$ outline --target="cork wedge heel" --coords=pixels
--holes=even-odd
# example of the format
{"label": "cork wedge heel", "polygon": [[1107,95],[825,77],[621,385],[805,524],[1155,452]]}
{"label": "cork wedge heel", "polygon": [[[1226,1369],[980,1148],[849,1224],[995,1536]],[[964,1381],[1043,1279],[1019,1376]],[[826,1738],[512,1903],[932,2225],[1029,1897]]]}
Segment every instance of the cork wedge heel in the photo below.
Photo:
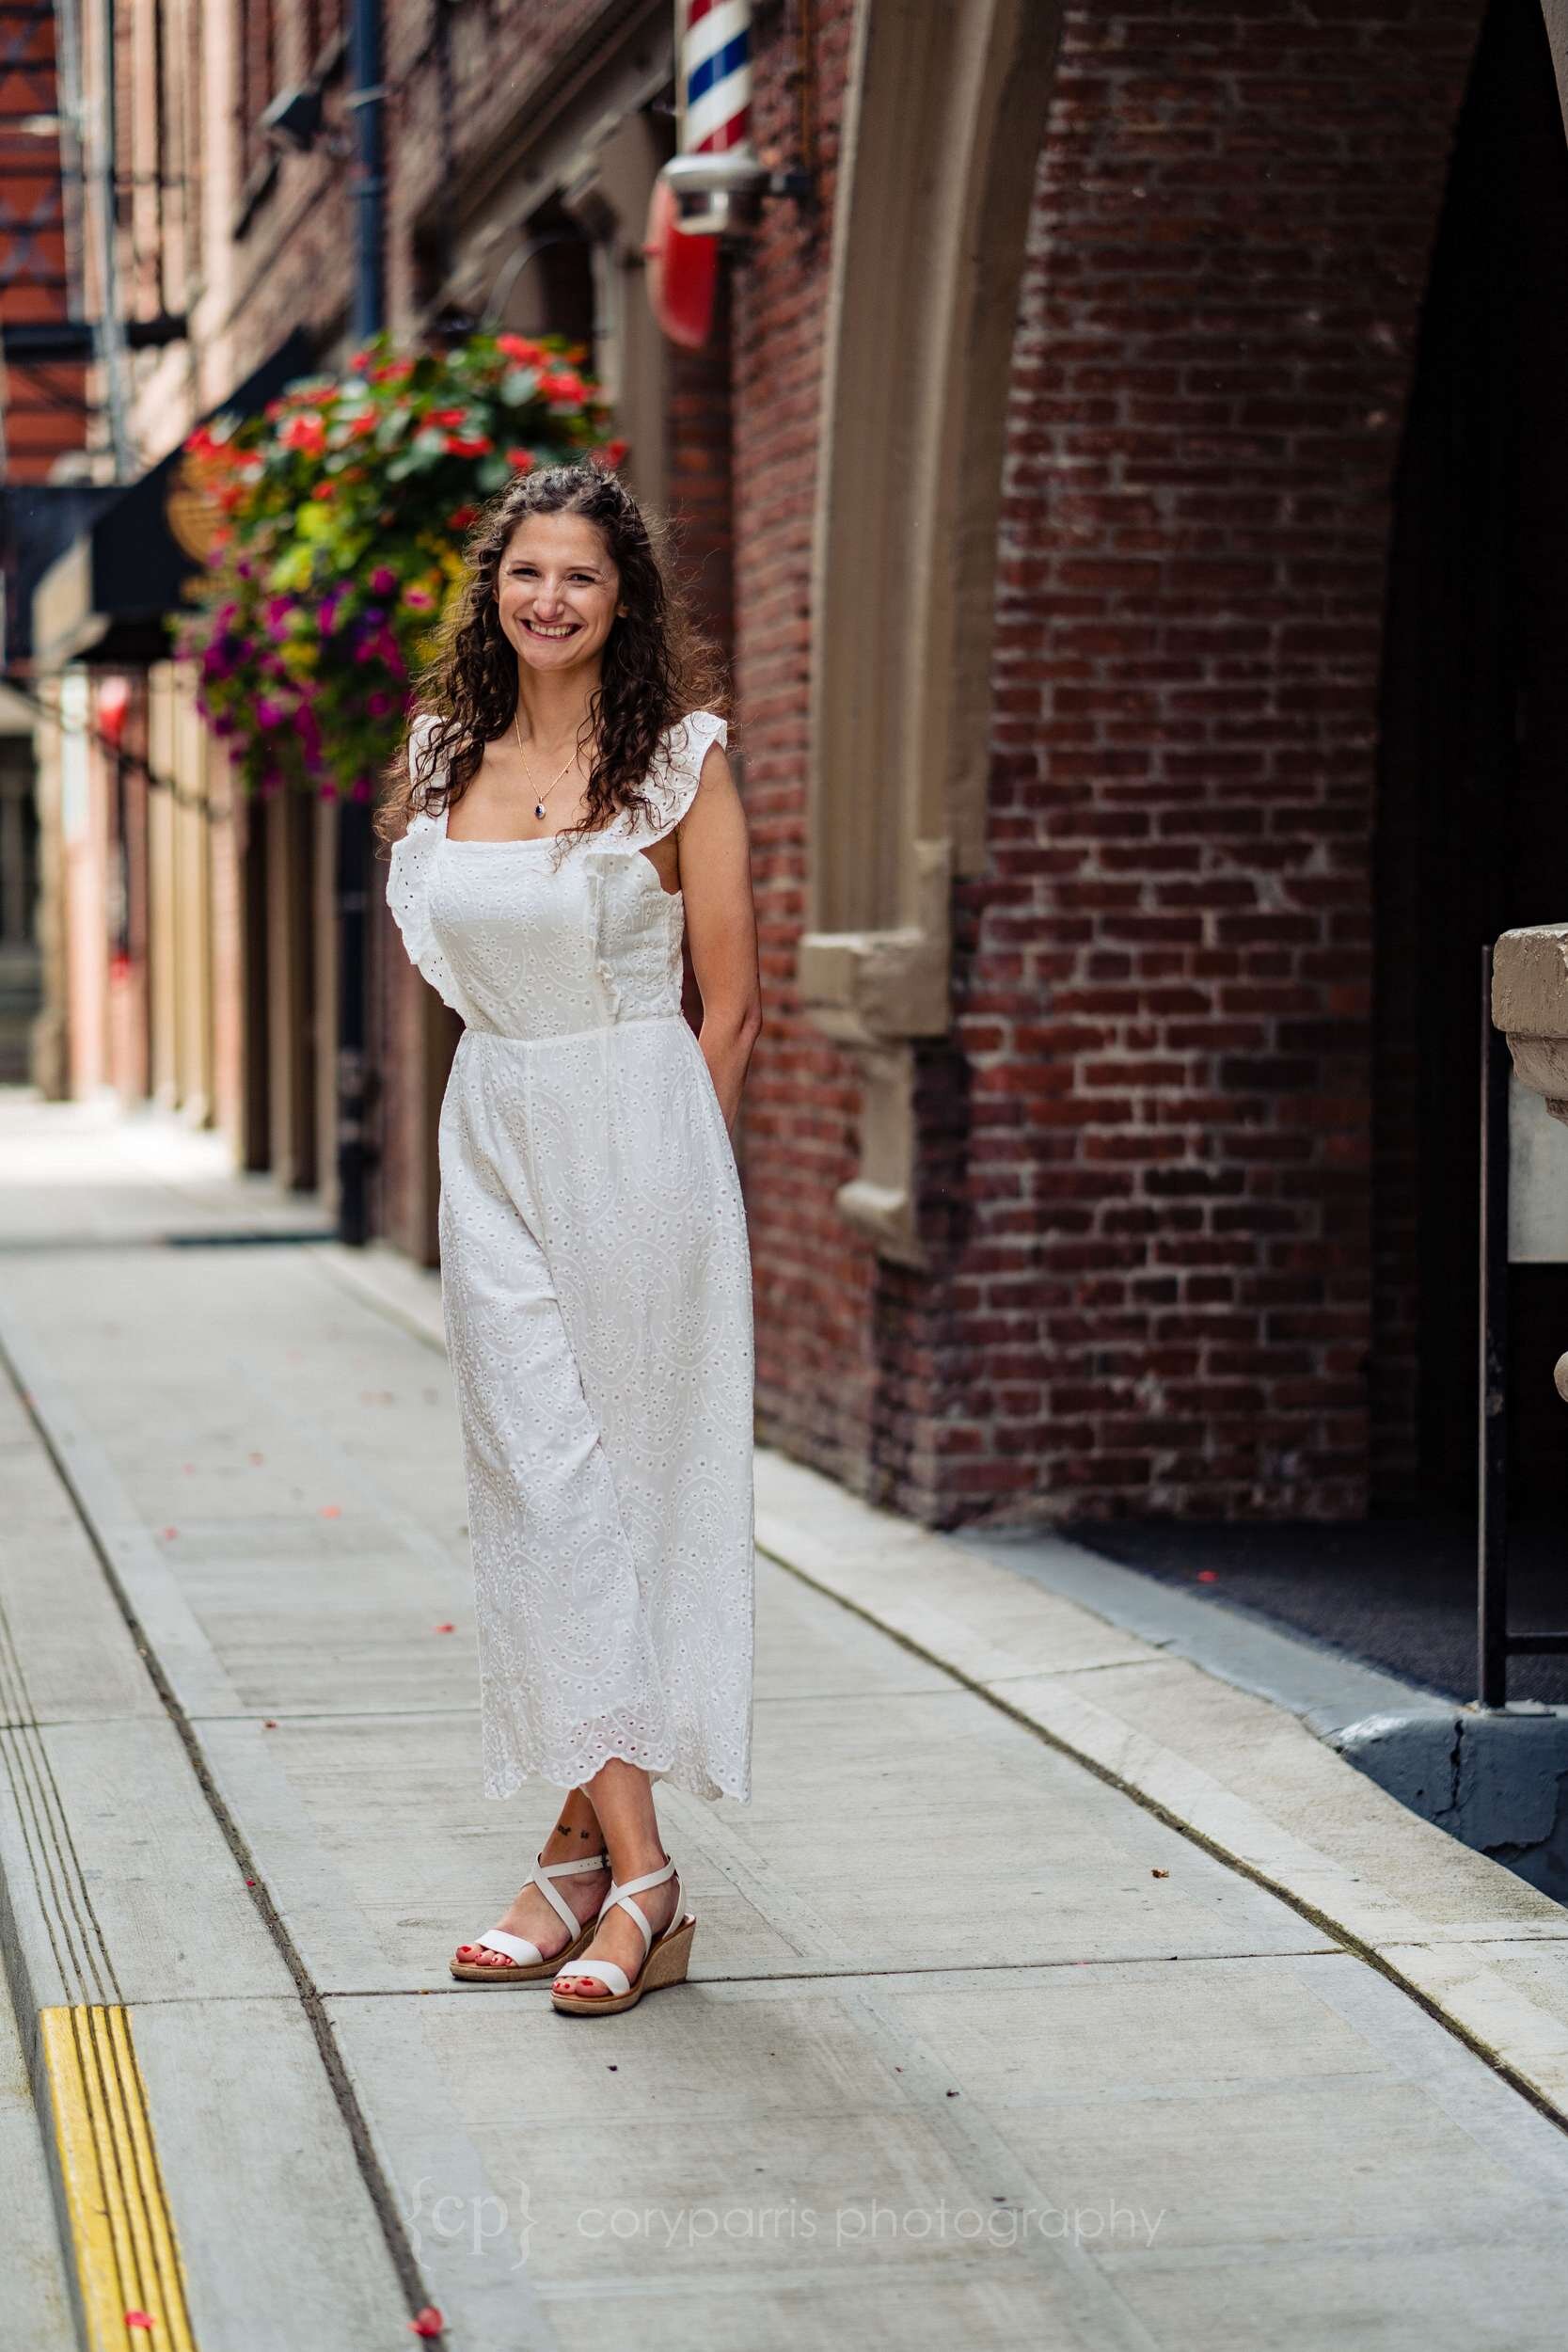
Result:
{"label": "cork wedge heel", "polygon": [[[594,1995],[552,1990],[552,2006],[562,2013],[578,2015],[617,2014],[635,2006],[647,1992],[686,1980],[696,1919],[692,1913],[682,1914],[675,1864],[669,1858],[662,1868],[621,1884],[613,1882],[599,1914],[599,1920],[613,1904],[625,1910],[636,1922],[643,1937],[644,1960],[634,1980],[614,1963],[591,1961],[573,1965],[558,1961],[554,1977],[581,1976],[596,1979],[608,1987],[604,1995]],[[670,1927],[656,1937],[642,1911],[631,1897],[675,1879],[677,1900]]]}

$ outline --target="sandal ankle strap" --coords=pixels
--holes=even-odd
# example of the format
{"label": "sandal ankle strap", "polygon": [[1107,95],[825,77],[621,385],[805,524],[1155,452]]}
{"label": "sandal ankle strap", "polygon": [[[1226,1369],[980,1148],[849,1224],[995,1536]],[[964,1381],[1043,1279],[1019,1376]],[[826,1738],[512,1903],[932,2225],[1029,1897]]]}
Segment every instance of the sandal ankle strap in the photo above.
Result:
{"label": "sandal ankle strap", "polygon": [[632,1894],[652,1889],[656,1885],[666,1883],[676,1874],[676,1867],[673,1859],[668,1859],[661,1868],[626,1882],[612,1881],[610,1899],[619,1894]]}
{"label": "sandal ankle strap", "polygon": [[602,1853],[596,1856],[546,1866],[537,1859],[531,1877],[532,1883],[537,1886],[573,1937],[578,1935],[582,1924],[551,1882],[557,1878],[580,1874],[586,1871],[609,1867],[608,1857]]}
{"label": "sandal ankle strap", "polygon": [[677,1875],[675,1863],[671,1859],[659,1869],[625,1883],[613,1880],[598,1915],[601,1920],[611,1906],[623,1908],[639,1927],[642,1937],[645,1958],[654,1939],[654,1931],[641,1907],[630,1897],[667,1883]]}

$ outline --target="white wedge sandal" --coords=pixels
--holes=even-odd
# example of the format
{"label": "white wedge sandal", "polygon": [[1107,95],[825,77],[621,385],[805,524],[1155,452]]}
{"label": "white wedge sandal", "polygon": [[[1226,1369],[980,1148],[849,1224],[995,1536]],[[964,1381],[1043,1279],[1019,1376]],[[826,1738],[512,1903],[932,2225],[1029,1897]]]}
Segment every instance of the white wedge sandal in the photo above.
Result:
{"label": "white wedge sandal", "polygon": [[550,1883],[556,1879],[610,1868],[608,1854],[602,1851],[596,1856],[546,1866],[538,1858],[530,1882],[538,1887],[569,1930],[571,1940],[563,1949],[546,1960],[534,1943],[496,1928],[476,1939],[476,1947],[499,1953],[515,1964],[504,1967],[477,1962],[450,1961],[451,1975],[461,1982],[493,1984],[533,1982],[558,1974],[592,1939],[597,1928],[598,1913],[583,1924]]}
{"label": "white wedge sandal", "polygon": [[613,1904],[625,1909],[641,1930],[644,1947],[644,1961],[634,1980],[615,1963],[590,1961],[569,1965],[563,1961],[555,1963],[554,1976],[584,1976],[601,1980],[609,1990],[601,1996],[552,1991],[552,2004],[561,2012],[583,2015],[617,2013],[635,2006],[645,1992],[685,1980],[696,1921],[694,1914],[683,1914],[678,1900],[669,1927],[656,1938],[643,1912],[630,1897],[671,1881],[677,1876],[673,1860],[668,1858],[663,1867],[622,1884],[613,1882],[598,1915],[599,1922]]}

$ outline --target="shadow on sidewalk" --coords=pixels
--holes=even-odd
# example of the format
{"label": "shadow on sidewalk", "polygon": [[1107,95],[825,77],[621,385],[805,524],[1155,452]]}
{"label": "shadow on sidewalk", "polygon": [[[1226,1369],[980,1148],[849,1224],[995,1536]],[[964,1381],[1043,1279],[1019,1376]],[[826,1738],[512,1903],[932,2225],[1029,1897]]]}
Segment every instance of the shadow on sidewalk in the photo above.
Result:
{"label": "shadow on sidewalk", "polygon": [[[1476,1543],[1473,1521],[1458,1518],[1326,1523],[1204,1522],[1076,1522],[1061,1531],[1078,1545],[1199,1597],[1243,1607],[1282,1627],[1331,1643],[1358,1660],[1462,1703],[1478,1693]],[[1568,1534],[1560,1522],[1536,1520],[1510,1530],[1510,1631],[1516,1632],[1568,1629]],[[1508,1698],[1568,1705],[1568,1655],[1511,1659]]]}

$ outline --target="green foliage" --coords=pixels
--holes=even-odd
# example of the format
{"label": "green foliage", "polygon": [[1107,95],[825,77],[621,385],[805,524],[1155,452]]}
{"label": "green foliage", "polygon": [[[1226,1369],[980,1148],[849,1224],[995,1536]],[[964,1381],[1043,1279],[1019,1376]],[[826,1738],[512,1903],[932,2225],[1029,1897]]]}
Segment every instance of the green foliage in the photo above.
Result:
{"label": "green foliage", "polygon": [[617,466],[626,444],[604,439],[607,414],[597,388],[578,372],[581,346],[501,333],[437,351],[399,354],[384,337],[356,355],[346,374],[296,384],[260,417],[203,426],[186,441],[186,473],[212,509],[212,553],[196,608],[180,631],[180,651],[199,666],[198,703],[247,787],[268,794],[288,785],[370,799],[405,728],[412,679],[436,650],[440,626],[464,573],[458,541],[483,501],[534,466],[583,459]]}

